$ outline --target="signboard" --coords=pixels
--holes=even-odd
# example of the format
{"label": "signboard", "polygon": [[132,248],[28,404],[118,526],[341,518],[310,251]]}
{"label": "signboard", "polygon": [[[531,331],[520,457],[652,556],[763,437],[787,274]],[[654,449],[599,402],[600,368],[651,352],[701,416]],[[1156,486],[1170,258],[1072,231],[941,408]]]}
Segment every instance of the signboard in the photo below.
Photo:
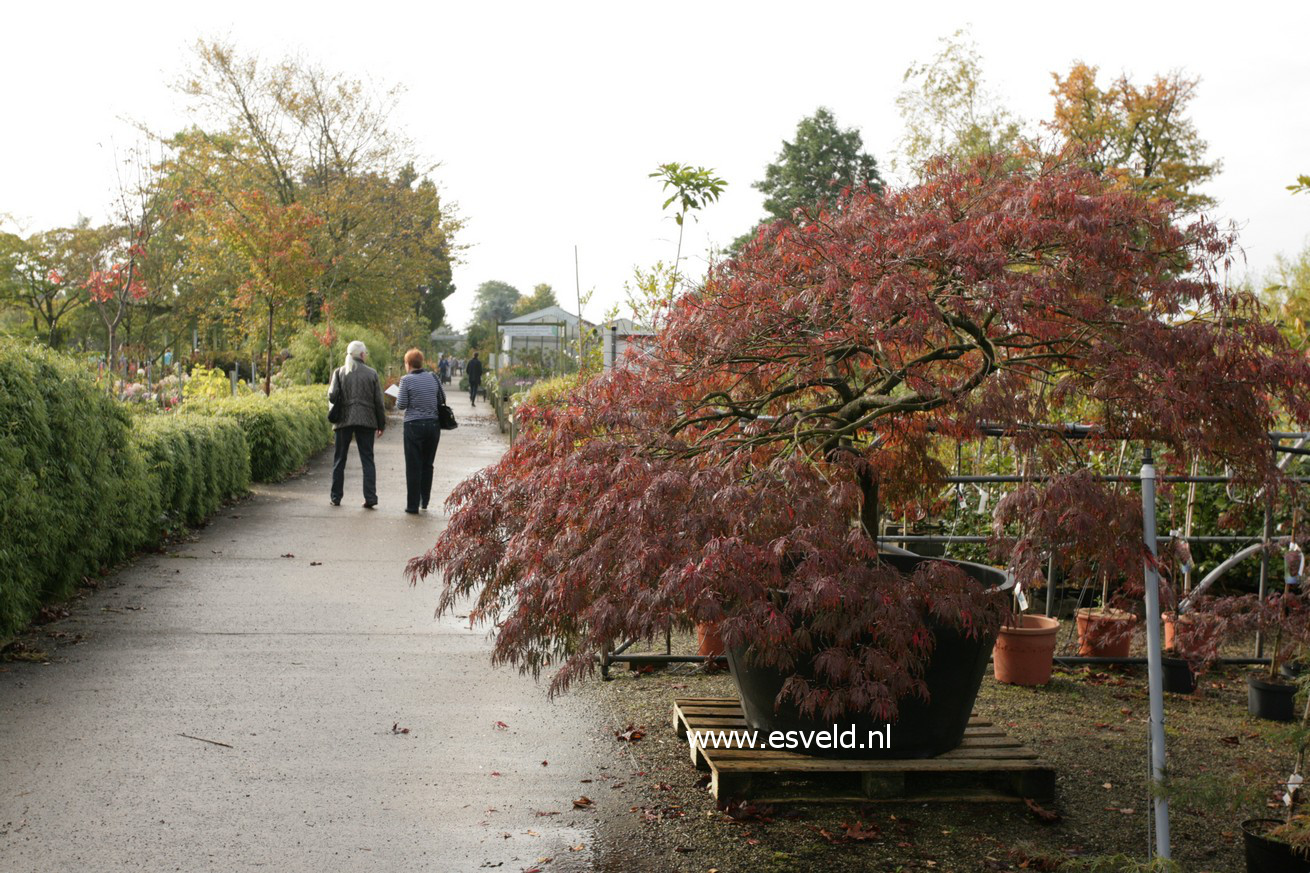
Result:
{"label": "signboard", "polygon": [[560,325],[556,324],[503,324],[498,327],[506,337],[539,337],[556,338],[559,334]]}

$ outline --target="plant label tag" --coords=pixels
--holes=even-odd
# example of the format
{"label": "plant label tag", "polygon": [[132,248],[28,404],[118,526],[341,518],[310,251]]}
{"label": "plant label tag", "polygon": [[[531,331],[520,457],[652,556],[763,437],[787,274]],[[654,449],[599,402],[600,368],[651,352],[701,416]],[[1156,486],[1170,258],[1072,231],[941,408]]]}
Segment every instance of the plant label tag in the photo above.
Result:
{"label": "plant label tag", "polygon": [[1288,789],[1283,796],[1283,800],[1284,804],[1290,807],[1293,801],[1293,796],[1303,782],[1303,778],[1300,774],[1294,773],[1288,778],[1286,785]]}
{"label": "plant label tag", "polygon": [[1027,611],[1029,604],[1021,584],[1016,583],[1015,588],[1015,594],[1018,605],[1021,611]]}

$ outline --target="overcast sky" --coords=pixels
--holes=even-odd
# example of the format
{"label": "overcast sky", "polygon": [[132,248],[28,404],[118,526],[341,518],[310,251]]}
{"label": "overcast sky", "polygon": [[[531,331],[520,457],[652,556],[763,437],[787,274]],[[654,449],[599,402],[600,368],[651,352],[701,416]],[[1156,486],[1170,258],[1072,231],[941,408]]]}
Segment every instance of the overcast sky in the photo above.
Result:
{"label": "overcast sky", "polygon": [[762,196],[751,187],[802,117],[828,105],[842,126],[856,126],[886,172],[902,130],[894,102],[908,64],[932,58],[942,37],[970,25],[990,87],[1015,114],[1034,122],[1051,115],[1051,71],[1066,72],[1075,58],[1143,81],[1176,68],[1203,79],[1191,114],[1224,170],[1205,190],[1220,200],[1214,217],[1238,222],[1250,271],[1263,275],[1277,253],[1295,254],[1310,234],[1310,196],[1292,197],[1284,187],[1310,168],[1310,2],[1247,2],[1213,14],[1197,3],[1102,2],[1095,4],[1001,3],[662,2],[658,3],[283,3],[228,0],[222,3],[22,4],[7,7],[0,49],[5,125],[0,141],[0,208],[28,232],[105,214],[115,177],[111,155],[136,141],[126,118],[166,131],[183,123],[182,99],[170,90],[198,37],[223,37],[270,60],[292,52],[330,68],[407,89],[394,121],[439,168],[436,180],[467,221],[464,262],[454,270],[458,292],[446,304],[454,325],[466,324],[476,286],[489,279],[505,280],[526,292],[543,280],[574,310],[574,245],[578,247],[582,289],[596,289],[583,315],[596,319],[622,296],[634,266],[672,259],[677,231],[648,172],[668,160],[707,166],[729,182],[724,197],[686,228],[690,269],[701,268],[710,245],[728,243],[762,216]]}

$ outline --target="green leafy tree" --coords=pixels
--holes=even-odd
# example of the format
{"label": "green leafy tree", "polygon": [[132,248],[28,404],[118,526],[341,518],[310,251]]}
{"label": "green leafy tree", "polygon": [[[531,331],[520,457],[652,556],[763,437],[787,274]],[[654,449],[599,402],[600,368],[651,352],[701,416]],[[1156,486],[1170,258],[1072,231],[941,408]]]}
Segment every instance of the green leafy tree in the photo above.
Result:
{"label": "green leafy tree", "polygon": [[515,307],[514,316],[522,316],[549,307],[559,305],[557,298],[551,286],[546,283],[540,283],[535,286],[531,295],[521,296]]}
{"label": "green leafy tree", "polygon": [[905,87],[895,101],[906,129],[900,145],[902,160],[916,171],[932,158],[943,155],[964,159],[1014,150],[1021,140],[1021,121],[1009,112],[987,88],[982,70],[981,54],[968,32],[962,29],[940,40],[941,49],[930,62],[910,65],[903,77]]}
{"label": "green leafy tree", "polygon": [[83,288],[91,273],[101,240],[101,232],[91,229],[85,221],[77,226],[41,232],[25,238],[9,233],[0,234],[0,298],[20,306],[30,315],[32,331],[53,349],[65,343],[65,321],[88,302]]}
{"label": "green leafy tree", "polygon": [[776,159],[765,168],[764,178],[752,185],[766,196],[764,207],[773,219],[790,219],[796,209],[814,208],[845,188],[865,187],[881,191],[883,183],[875,157],[864,152],[862,136],[856,128],[840,129],[832,111],[820,106],[813,115],[802,119],[798,124],[793,141],[784,141]]}
{"label": "green leafy tree", "polygon": [[505,282],[497,280],[489,280],[479,285],[475,292],[476,302],[473,318],[473,323],[488,323],[494,326],[495,323],[506,321],[513,317],[521,294],[517,288]]}
{"label": "green leafy tree", "polygon": [[1277,314],[1286,335],[1295,342],[1304,346],[1310,333],[1310,247],[1306,247],[1294,258],[1278,255],[1265,283],[1265,297]]}
{"label": "green leafy tree", "polygon": [[1146,86],[1138,86],[1124,73],[1104,87],[1098,84],[1098,68],[1077,61],[1064,78],[1054,73],[1055,117],[1045,125],[1086,156],[1085,161],[1094,172],[1114,179],[1144,195],[1170,200],[1179,212],[1192,213],[1215,205],[1215,200],[1196,189],[1219,173],[1220,161],[1206,161],[1206,145],[1186,111],[1196,94],[1200,79],[1184,77],[1179,71],[1157,76]]}

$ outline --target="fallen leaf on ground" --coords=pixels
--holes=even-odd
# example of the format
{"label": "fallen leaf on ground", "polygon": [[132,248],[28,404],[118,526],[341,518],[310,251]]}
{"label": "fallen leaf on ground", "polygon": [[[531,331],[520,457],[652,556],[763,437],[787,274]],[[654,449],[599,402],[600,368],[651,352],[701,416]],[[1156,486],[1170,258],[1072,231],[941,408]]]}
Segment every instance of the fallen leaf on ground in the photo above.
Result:
{"label": "fallen leaf on ground", "polygon": [[489,776],[496,777],[500,777],[502,774],[498,771],[492,771]]}
{"label": "fallen leaf on ground", "polygon": [[393,723],[392,729],[393,734],[409,734],[411,730],[407,727],[400,727],[398,723]]}
{"label": "fallen leaf on ground", "polygon": [[638,741],[645,736],[644,727],[635,727],[630,723],[625,730],[616,732],[615,736],[619,741],[634,742]]}
{"label": "fallen leaf on ground", "polygon": [[852,824],[842,823],[845,838],[852,841],[859,842],[873,840],[880,838],[880,831],[875,825],[871,828],[862,822],[856,822]]}
{"label": "fallen leaf on ground", "polygon": [[588,797],[584,795],[573,801],[573,807],[577,809],[587,809],[592,807],[593,801]]}
{"label": "fallen leaf on ground", "polygon": [[311,561],[309,566],[321,566],[323,562],[315,561]]}
{"label": "fallen leaf on ground", "polygon": [[1047,809],[1041,806],[1031,799],[1024,797],[1024,802],[1027,807],[1039,821],[1049,824],[1056,823],[1061,820],[1061,816],[1056,812]]}
{"label": "fallen leaf on ground", "polygon": [[286,558],[293,558],[296,556],[292,553],[285,553],[281,555],[281,557]]}
{"label": "fallen leaf on ground", "polygon": [[509,725],[502,721],[498,720],[493,723],[493,727],[497,730],[507,730]]}

